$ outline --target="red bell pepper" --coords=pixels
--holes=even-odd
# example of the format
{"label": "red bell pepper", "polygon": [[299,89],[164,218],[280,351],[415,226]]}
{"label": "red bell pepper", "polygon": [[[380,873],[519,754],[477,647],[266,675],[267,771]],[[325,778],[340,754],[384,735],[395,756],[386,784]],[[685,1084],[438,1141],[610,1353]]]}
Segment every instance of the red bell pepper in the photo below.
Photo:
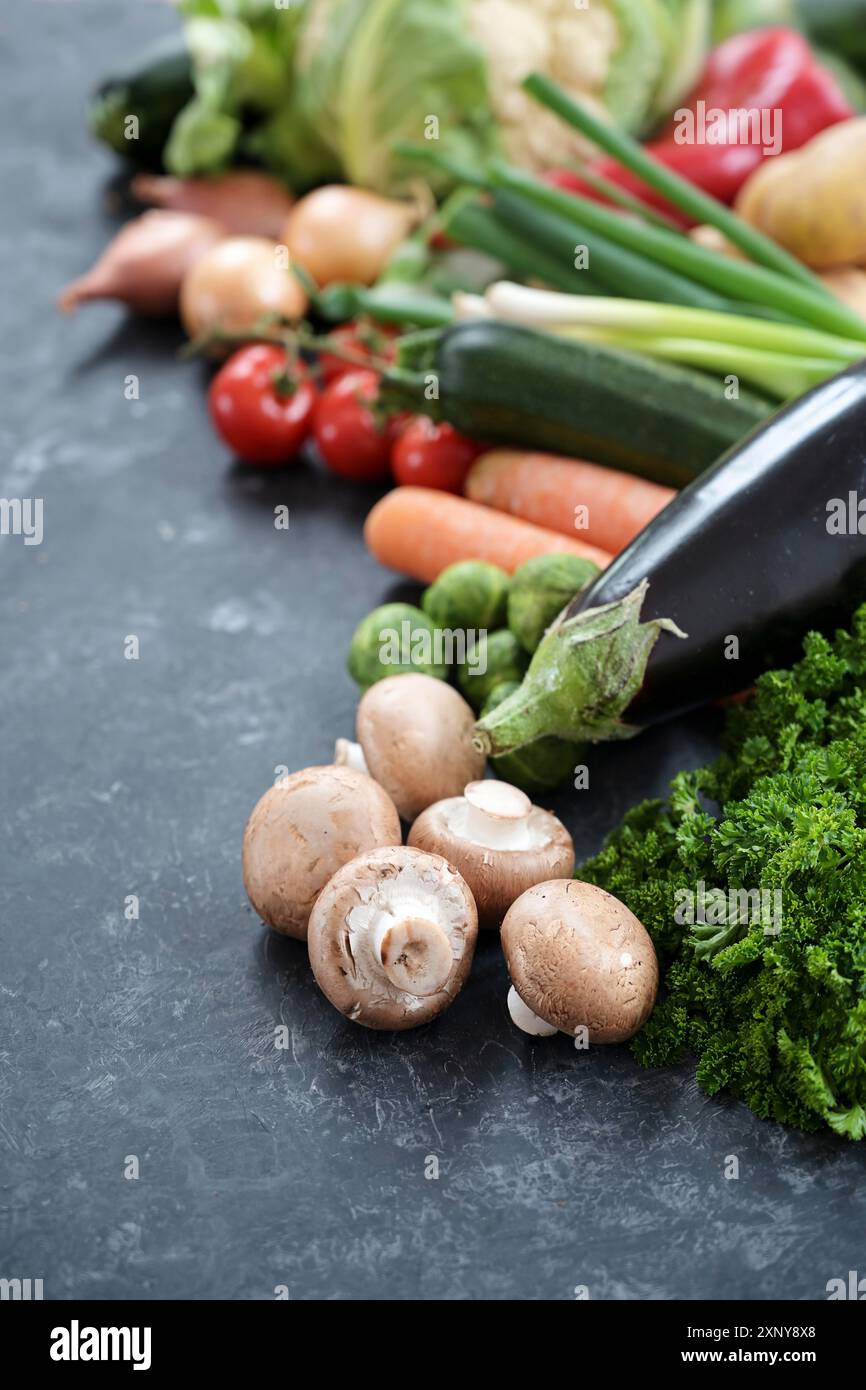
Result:
{"label": "red bell pepper", "polygon": [[[855,113],[834,77],[821,67],[804,36],[788,28],[767,28],[740,34],[720,45],[711,55],[699,83],[680,112],[690,111],[700,132],[700,110],[709,118],[711,112],[765,111],[780,114],[781,152],[795,150],[832,124],[851,118]],[[674,137],[685,125],[674,116],[663,136],[646,147],[658,160],[724,203],[731,203],[742,185],[767,156],[762,144],[738,143],[736,118],[730,120],[727,143],[683,142]],[[681,213],[614,160],[606,156],[591,163],[591,170],[683,226],[693,225]],[[592,199],[601,196],[569,171],[554,171],[550,180]]]}

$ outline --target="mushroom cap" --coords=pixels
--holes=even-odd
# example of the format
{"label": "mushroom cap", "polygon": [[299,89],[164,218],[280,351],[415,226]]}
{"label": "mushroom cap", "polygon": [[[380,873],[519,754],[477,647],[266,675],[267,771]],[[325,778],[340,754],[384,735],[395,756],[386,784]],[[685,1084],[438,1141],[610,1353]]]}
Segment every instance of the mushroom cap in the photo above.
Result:
{"label": "mushroom cap", "polygon": [[244,833],[242,858],[245,889],[257,914],[276,931],[305,940],[309,914],[320,891],[339,868],[362,851],[384,845],[400,845],[401,829],[396,809],[384,790],[367,775],[347,766],[326,765],[308,768],[286,777],[267,790],[252,811]]}
{"label": "mushroom cap", "polygon": [[[312,970],[319,985],[331,1003],[349,1019],[377,1030],[405,1030],[428,1022],[451,1004],[469,975],[477,937],[477,916],[472,894],[461,876],[441,856],[427,854],[412,848],[399,846],[368,851],[342,867],[323,889],[310,916],[308,942]],[[374,940],[377,929],[386,936],[402,924],[414,930],[420,924],[433,924],[436,941],[443,932],[450,946],[451,966],[443,985],[433,993],[414,994],[398,987],[386,975],[375,954]]]}
{"label": "mushroom cap", "polygon": [[[407,843],[420,849],[440,854],[460,872],[472,891],[477,906],[480,928],[497,929],[509,908],[527,889],[539,883],[572,875],[576,859],[572,839],[565,826],[551,813],[533,805],[518,789],[509,786],[508,790],[525,803],[526,811],[519,814],[527,844],[520,848],[504,848],[481,843],[468,832],[466,796],[448,798],[429,807],[416,819],[409,832]],[[509,785],[490,782],[476,783],[483,800],[483,789]]]}
{"label": "mushroom cap", "polygon": [[460,794],[467,783],[484,775],[485,757],[473,745],[475,715],[461,695],[445,682],[423,674],[409,673],[378,681],[362,696],[357,713],[357,733],[371,776],[385,788],[403,818],[412,822],[429,804]]}
{"label": "mushroom cap", "polygon": [[591,1043],[625,1042],[643,1026],[653,1008],[658,984],[658,969],[654,946],[642,924],[624,904],[600,888],[572,879],[543,882],[529,889],[511,906],[502,923],[501,938],[512,983],[523,1002],[541,1019],[572,1035],[585,1025]]}

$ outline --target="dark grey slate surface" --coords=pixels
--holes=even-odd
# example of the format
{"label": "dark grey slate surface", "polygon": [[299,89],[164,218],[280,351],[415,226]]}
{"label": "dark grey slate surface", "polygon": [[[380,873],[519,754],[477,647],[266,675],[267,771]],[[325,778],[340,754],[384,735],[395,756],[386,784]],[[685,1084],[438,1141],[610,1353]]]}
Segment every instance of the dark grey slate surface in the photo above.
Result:
{"label": "dark grey slate surface", "polygon": [[[354,697],[341,663],[354,622],[388,592],[389,580],[364,553],[359,525],[371,498],[310,469],[264,481],[233,469],[207,427],[200,366],[175,362],[176,329],[131,323],[114,307],[89,308],[71,323],[52,313],[55,289],[93,258],[115,225],[104,199],[114,162],[86,138],[81,103],[94,76],[171,22],[160,4],[31,0],[4,14],[4,306],[1,495],[44,498],[45,538],[40,547],[0,538],[2,765],[0,900],[0,1277],[43,1277],[46,1297],[270,1297],[284,1284],[293,1298],[572,1298],[580,1285],[594,1298],[822,1298],[827,1279],[866,1266],[863,1152],[832,1137],[810,1138],[759,1122],[740,1104],[702,1097],[688,1068],[645,1074],[622,1048],[578,1055],[565,1038],[532,1043],[513,1031],[504,1012],[505,975],[496,941],[483,942],[469,987],[441,1022],[415,1034],[383,1037],[346,1025],[315,990],[301,945],[275,939],[253,918],[239,879],[239,841],[246,814],[279,765],[327,761],[335,734],[351,729]],[[592,756],[592,789],[561,806],[585,855],[628,805],[712,750],[712,715]],[[270,509],[279,501],[291,507],[290,533],[274,532]],[[140,637],[140,661],[123,659],[126,635]],[[140,376],[140,401],[123,398],[127,374]],[[140,920],[124,919],[126,895],[140,895]],[[275,1051],[274,1028],[288,1025],[291,1048]],[[724,1179],[727,1155],[739,1157],[740,1179]],[[140,1160],[138,1181],[123,1177],[128,1155]]]}

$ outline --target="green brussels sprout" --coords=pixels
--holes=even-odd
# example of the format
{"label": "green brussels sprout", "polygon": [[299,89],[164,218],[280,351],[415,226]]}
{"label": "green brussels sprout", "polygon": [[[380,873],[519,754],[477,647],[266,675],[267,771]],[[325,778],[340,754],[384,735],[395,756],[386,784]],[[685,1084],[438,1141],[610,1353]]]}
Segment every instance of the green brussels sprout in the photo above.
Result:
{"label": "green brussels sprout", "polygon": [[[490,767],[498,778],[517,786],[531,796],[538,793],[552,790],[564,783],[573,773],[580,746],[554,736],[546,736],[511,752],[490,759]],[[494,689],[483,707],[482,715],[486,716],[519,688],[517,682],[501,682]]]}
{"label": "green brussels sprout", "polygon": [[575,555],[553,553],[532,558],[517,568],[512,578],[508,598],[508,626],[527,652],[533,653],[547,629],[562,610],[600,571],[592,561]]}
{"label": "green brussels sprout", "polygon": [[439,627],[449,629],[497,629],[505,626],[509,579],[508,574],[496,565],[481,561],[463,561],[447,567],[424,593],[421,600],[421,608]]}
{"label": "green brussels sprout", "polygon": [[437,654],[436,627],[418,607],[404,603],[389,603],[376,608],[359,623],[351,640],[347,661],[348,672],[363,691],[373,684],[389,676],[410,672],[419,672],[443,680],[447,679],[449,671],[448,665],[435,659]]}
{"label": "green brussels sprout", "polygon": [[503,682],[521,682],[530,660],[512,633],[507,628],[488,633],[484,632],[468,653],[466,661],[457,667],[457,679],[461,690],[467,700],[476,711],[481,709],[496,686]]}

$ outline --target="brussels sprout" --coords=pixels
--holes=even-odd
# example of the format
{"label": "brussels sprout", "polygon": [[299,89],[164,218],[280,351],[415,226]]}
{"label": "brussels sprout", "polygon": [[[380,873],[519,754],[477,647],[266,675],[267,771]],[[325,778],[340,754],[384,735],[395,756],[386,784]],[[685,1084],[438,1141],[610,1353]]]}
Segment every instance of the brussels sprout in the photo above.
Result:
{"label": "brussels sprout", "polygon": [[508,627],[528,652],[534,652],[546,630],[562,610],[582,588],[599,573],[598,567],[591,561],[575,555],[555,553],[532,558],[520,566],[512,577],[508,598]]}
{"label": "brussels sprout", "polygon": [[505,628],[491,633],[484,633],[467,655],[466,661],[457,668],[458,684],[466,699],[476,711],[481,709],[496,686],[503,682],[521,682],[530,660],[512,633]]}
{"label": "brussels sprout", "polygon": [[[579,746],[555,736],[546,736],[509,753],[490,759],[490,766],[497,777],[517,786],[529,795],[551,790],[559,786],[571,776],[576,764]],[[519,688],[517,682],[502,682],[495,687],[484,706],[482,714],[487,715]]]}
{"label": "brussels sprout", "polygon": [[447,664],[437,660],[437,634],[434,624],[420,609],[406,603],[391,603],[376,608],[359,623],[351,641],[347,661],[348,672],[363,691],[383,678],[407,672],[419,672],[440,679],[447,679],[449,672]]}
{"label": "brussels sprout", "polygon": [[507,573],[495,565],[480,561],[464,561],[452,565],[445,569],[423,595],[421,601],[422,609],[439,627],[449,629],[497,629],[505,626],[509,578]]}

